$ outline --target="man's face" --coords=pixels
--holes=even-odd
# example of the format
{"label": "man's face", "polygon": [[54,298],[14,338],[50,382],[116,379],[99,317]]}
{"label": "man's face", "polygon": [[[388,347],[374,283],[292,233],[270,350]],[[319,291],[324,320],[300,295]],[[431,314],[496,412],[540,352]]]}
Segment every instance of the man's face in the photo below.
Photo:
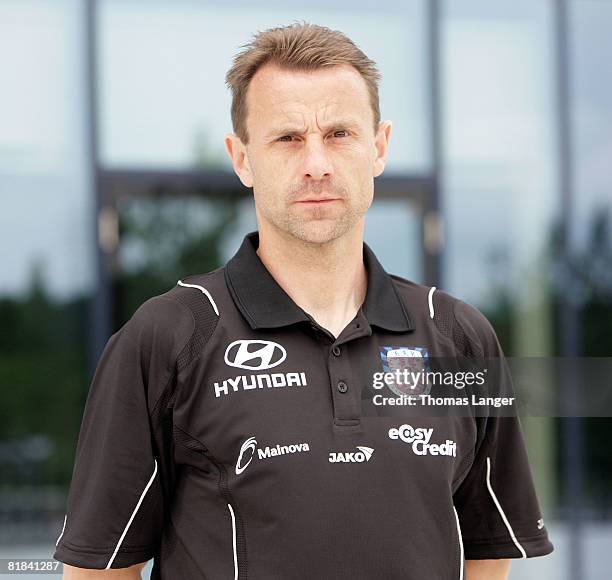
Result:
{"label": "man's face", "polygon": [[307,242],[324,243],[340,237],[356,226],[363,226],[364,215],[373,200],[373,178],[381,174],[384,168],[391,127],[390,122],[381,123],[377,133],[373,131],[374,118],[365,81],[353,67],[340,66],[312,71],[291,71],[268,63],[258,70],[251,81],[247,96],[248,117],[246,123],[250,142],[246,146],[233,134],[226,136],[226,145],[236,172],[245,186],[253,188],[259,229],[274,228]]}

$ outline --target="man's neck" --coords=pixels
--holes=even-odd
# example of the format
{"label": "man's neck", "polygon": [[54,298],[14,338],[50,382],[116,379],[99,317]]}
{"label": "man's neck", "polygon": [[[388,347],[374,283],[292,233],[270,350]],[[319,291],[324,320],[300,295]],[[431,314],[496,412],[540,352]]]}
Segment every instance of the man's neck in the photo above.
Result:
{"label": "man's neck", "polygon": [[298,305],[314,318],[321,325],[337,337],[346,326],[355,316],[365,298],[367,287],[367,275],[363,260],[363,227],[357,228],[338,239],[323,245],[309,244],[291,236],[267,228],[259,231],[259,246],[257,253],[262,262],[278,283],[293,300]]}

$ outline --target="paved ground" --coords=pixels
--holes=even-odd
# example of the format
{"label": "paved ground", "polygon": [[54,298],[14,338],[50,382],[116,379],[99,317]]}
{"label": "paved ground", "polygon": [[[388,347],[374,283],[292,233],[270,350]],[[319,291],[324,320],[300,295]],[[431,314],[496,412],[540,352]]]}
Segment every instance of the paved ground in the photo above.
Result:
{"label": "paved ground", "polygon": [[[513,562],[510,580],[578,580],[569,577],[568,568],[568,531],[565,526],[558,524],[551,524],[547,527],[556,550],[551,555],[541,558],[535,558],[524,560],[517,560]],[[605,580],[612,577],[612,522],[604,524],[593,524],[585,525],[583,542],[584,550],[583,560],[585,569],[583,576],[580,580]],[[38,545],[0,546],[0,558],[51,558],[54,551],[54,540],[48,545]],[[20,574],[16,576],[21,580],[61,580],[61,574]],[[149,562],[142,575],[143,580],[149,580],[152,562]]]}

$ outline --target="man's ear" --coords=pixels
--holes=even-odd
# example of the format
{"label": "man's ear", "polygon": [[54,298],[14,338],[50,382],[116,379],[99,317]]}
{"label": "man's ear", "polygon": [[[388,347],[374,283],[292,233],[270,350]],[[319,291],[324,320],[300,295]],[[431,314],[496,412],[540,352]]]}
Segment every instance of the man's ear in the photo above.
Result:
{"label": "man's ear", "polygon": [[246,149],[246,147],[238,136],[233,133],[230,133],[225,136],[224,142],[235,172],[245,187],[249,188],[253,187],[253,178],[251,168]]}
{"label": "man's ear", "polygon": [[379,124],[379,128],[375,137],[375,148],[374,171],[374,177],[377,177],[383,173],[386,163],[388,151],[388,146],[392,129],[392,125],[391,121],[384,121]]}

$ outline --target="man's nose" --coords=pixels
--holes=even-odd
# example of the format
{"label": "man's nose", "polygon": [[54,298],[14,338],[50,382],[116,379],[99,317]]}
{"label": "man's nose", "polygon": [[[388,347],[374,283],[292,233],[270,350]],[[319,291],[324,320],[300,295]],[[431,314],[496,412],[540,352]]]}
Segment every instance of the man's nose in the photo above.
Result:
{"label": "man's nose", "polygon": [[305,176],[317,180],[331,176],[333,172],[332,166],[324,140],[320,135],[310,135],[305,140],[305,144],[303,150],[303,155],[302,168]]}

